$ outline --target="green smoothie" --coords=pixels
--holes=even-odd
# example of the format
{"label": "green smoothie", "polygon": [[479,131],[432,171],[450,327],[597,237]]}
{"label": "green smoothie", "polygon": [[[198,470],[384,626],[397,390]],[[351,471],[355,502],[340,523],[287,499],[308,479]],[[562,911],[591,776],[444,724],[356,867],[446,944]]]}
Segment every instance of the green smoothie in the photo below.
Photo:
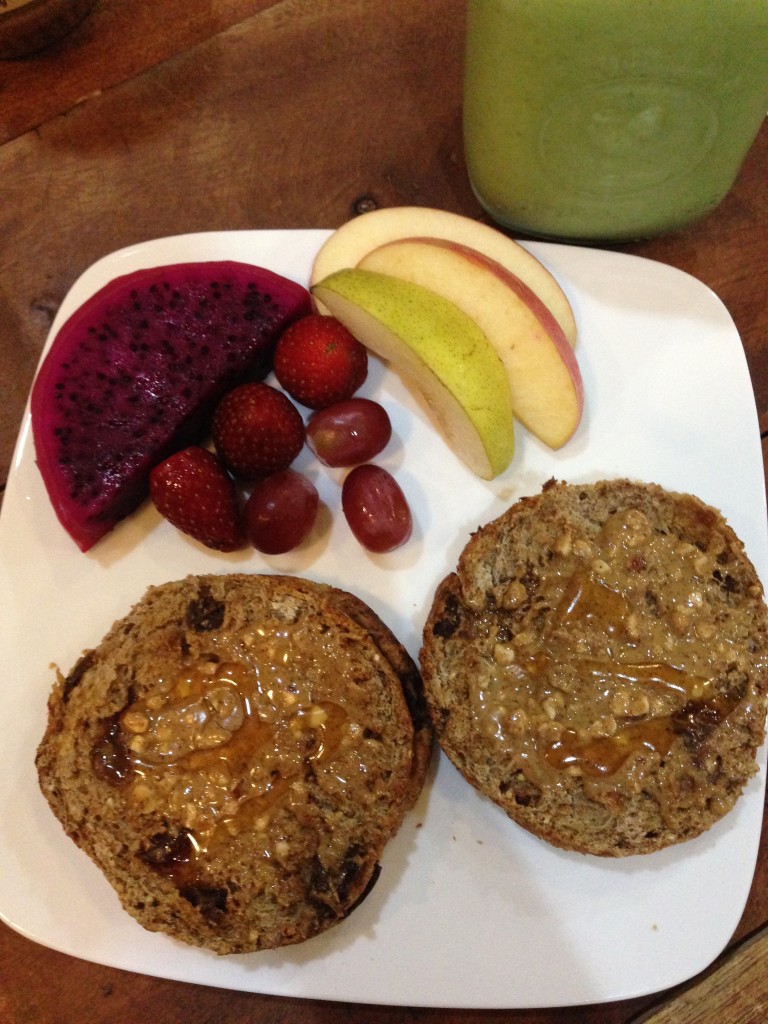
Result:
{"label": "green smoothie", "polygon": [[468,0],[464,111],[465,148],[469,175],[479,200],[495,220],[512,229],[537,236],[584,240],[616,240],[647,236],[681,227],[713,209],[729,190],[768,110],[768,0]]}

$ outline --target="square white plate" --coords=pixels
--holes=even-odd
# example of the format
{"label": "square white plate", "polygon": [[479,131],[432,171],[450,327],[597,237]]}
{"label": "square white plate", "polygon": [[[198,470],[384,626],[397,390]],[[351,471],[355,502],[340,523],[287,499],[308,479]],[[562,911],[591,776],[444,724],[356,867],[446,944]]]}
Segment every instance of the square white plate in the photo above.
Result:
{"label": "square white plate", "polygon": [[[420,802],[386,852],[379,884],[354,914],[331,932],[288,950],[221,958],[146,932],[129,917],[98,870],[66,837],[38,791],[33,758],[44,729],[53,662],[66,671],[151,584],[202,571],[288,571],[348,588],[370,603],[416,656],[434,586],[453,567],[470,531],[553,476],[576,483],[623,475],[694,493],[722,510],[743,541],[763,581],[768,580],[768,544],[762,459],[753,393],[740,339],[723,303],[698,281],[670,267],[626,255],[542,243],[529,245],[562,282],[579,322],[578,355],[585,382],[586,414],[576,436],[562,451],[550,452],[519,428],[514,464],[492,484],[475,479],[446,448],[398,378],[375,361],[361,393],[381,399],[392,415],[395,436],[379,461],[393,470],[410,499],[417,527],[410,543],[390,556],[368,556],[351,537],[339,508],[341,474],[321,469],[306,452],[299,458],[333,515],[330,533],[299,553],[267,559],[254,552],[219,556],[182,537],[146,506],[87,555],[80,553],[56,521],[34,463],[28,412],[24,419],[0,518],[0,622],[3,671],[0,727],[0,912],[7,923],[33,940],[85,959],[155,976],[260,993],[375,1003],[485,1008],[554,1006],[624,999],[670,987],[701,971],[721,952],[739,921],[753,874],[762,821],[765,762],[733,812],[701,838],[654,855],[611,862],[558,851],[527,834],[463,782],[444,756],[437,756]],[[145,266],[206,259],[250,260],[306,284],[314,254],[329,232],[311,230],[207,233],[152,241],[106,256],[77,281],[60,309],[51,334],[78,304],[114,276]]]}

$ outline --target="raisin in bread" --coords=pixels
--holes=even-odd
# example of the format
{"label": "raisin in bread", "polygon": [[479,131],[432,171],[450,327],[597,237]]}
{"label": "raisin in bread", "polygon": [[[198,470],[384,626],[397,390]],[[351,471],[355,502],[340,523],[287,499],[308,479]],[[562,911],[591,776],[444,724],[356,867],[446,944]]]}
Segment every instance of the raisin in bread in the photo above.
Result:
{"label": "raisin in bread", "polygon": [[41,789],[68,834],[101,868],[127,910],[145,927],[225,955],[297,943],[343,920],[377,878],[379,857],[423,787],[433,737],[417,667],[394,636],[366,604],[340,589],[290,577],[235,574],[193,577],[152,588],[94,649],[86,652],[66,678],[59,676],[49,700],[49,724],[36,758]]}
{"label": "raisin in bread", "polygon": [[550,482],[539,495],[523,499],[470,537],[455,571],[440,584],[424,632],[421,666],[429,707],[441,747],[467,780],[525,828],[558,847],[604,856],[646,853],[697,836],[730,811],[756,767],[756,753],[763,740],[768,682],[768,622],[761,584],[737,537],[719,512],[690,495],[671,493],[655,485],[618,480],[579,486]]}

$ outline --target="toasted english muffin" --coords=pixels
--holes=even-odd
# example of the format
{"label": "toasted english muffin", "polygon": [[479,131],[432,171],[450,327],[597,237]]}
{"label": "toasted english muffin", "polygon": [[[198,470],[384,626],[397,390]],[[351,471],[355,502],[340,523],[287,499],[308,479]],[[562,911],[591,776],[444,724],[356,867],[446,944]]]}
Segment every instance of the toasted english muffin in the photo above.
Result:
{"label": "toasted english muffin", "polygon": [[367,605],[345,591],[292,577],[235,574],[192,577],[151,588],[99,645],[85,653],[66,677],[59,676],[49,699],[49,723],[36,758],[41,789],[67,833],[101,868],[126,909],[145,927],[221,954],[255,951],[300,942],[343,920],[376,880],[380,855],[422,789],[433,739],[417,669],[400,643]]}
{"label": "toasted english muffin", "polygon": [[557,847],[603,856],[647,853],[698,836],[731,810],[756,768],[756,753],[764,738],[768,677],[768,617],[761,583],[740,541],[719,512],[692,496],[625,479],[585,485],[549,484],[474,533],[461,554],[457,569],[439,584],[424,632],[421,665],[427,700],[441,747],[468,781],[526,829]]}

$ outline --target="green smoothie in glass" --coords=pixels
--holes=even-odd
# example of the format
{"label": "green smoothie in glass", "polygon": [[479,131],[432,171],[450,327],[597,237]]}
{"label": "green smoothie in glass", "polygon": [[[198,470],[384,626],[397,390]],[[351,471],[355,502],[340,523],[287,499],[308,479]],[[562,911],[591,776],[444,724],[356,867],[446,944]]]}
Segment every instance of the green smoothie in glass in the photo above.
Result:
{"label": "green smoothie in glass", "polygon": [[679,228],[711,211],[728,192],[768,110],[768,0],[468,0],[464,109],[465,150],[470,178],[481,205],[500,223],[523,234],[579,240],[616,240],[648,236]]}

